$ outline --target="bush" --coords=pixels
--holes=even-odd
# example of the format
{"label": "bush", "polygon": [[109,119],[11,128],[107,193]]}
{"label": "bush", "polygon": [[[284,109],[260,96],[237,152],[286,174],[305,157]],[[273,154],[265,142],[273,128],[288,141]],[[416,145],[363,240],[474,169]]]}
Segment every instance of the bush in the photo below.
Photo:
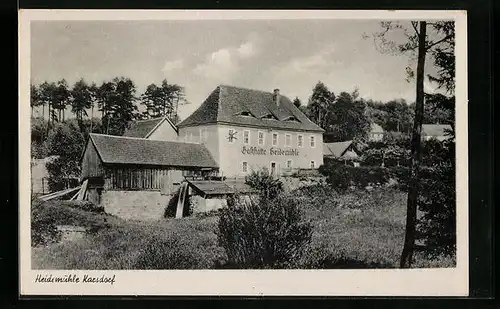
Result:
{"label": "bush", "polygon": [[32,246],[44,245],[55,242],[59,240],[61,235],[56,226],[56,222],[54,218],[45,214],[44,207],[45,207],[44,203],[38,200],[33,200],[31,207],[31,242]]}
{"label": "bush", "polygon": [[294,268],[299,261],[311,239],[312,233],[312,226],[309,222],[305,222],[299,204],[296,200],[279,195],[272,199],[263,196],[246,204],[239,204],[235,206],[221,209],[219,215],[218,228],[216,232],[219,245],[224,249],[227,256],[227,268],[250,268],[254,269],[269,268]]}
{"label": "bush", "polygon": [[391,179],[395,179],[399,184],[401,188],[406,188],[406,186],[408,175],[408,169],[404,167],[394,167],[388,168],[377,166],[362,166],[358,167],[348,166],[341,164],[332,163],[321,166],[319,170],[323,175],[327,177],[327,182],[335,189],[339,191],[344,191],[351,186],[362,188],[371,185],[382,185],[387,183]]}
{"label": "bush", "polygon": [[260,192],[260,194],[268,198],[272,199],[280,195],[284,191],[282,182],[278,179],[276,179],[268,172],[266,168],[256,171],[252,171],[252,173],[245,178],[246,184]]}
{"label": "bush", "polygon": [[452,163],[445,162],[440,165],[432,168],[426,168],[421,171],[421,176],[420,193],[418,203],[419,210],[424,213],[418,223],[418,238],[423,240],[427,252],[433,255],[446,254],[450,255],[455,252],[456,238],[456,212],[455,179],[455,169]]}

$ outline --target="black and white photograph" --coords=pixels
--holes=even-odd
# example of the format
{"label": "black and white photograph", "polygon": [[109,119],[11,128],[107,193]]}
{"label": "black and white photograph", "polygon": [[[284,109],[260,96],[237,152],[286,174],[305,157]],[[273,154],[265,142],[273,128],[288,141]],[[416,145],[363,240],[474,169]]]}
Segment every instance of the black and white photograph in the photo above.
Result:
{"label": "black and white photograph", "polygon": [[[467,148],[466,107],[466,59],[457,52],[466,48],[463,12],[430,12],[430,16],[384,12],[343,15],[324,12],[279,12],[225,12],[194,15],[188,12],[159,13],[153,18],[131,18],[131,14],[103,19],[104,11],[64,15],[62,10],[59,15],[46,12],[22,24],[20,69],[23,83],[20,113],[23,125],[20,147],[25,146],[21,164],[25,164],[21,210],[21,267],[26,267],[26,284],[43,294],[48,291],[90,289],[90,293],[141,293],[141,283],[123,279],[130,274],[167,274],[174,270],[177,281],[183,275],[207,295],[217,275],[242,274],[238,280],[224,282],[233,293],[244,293],[243,285],[253,286],[249,293],[264,293],[273,280],[256,279],[258,274],[287,276],[296,292],[317,270],[324,282],[329,273],[342,294],[350,284],[357,296],[389,292],[377,278],[394,274],[391,289],[421,283],[422,293],[434,294],[450,279],[449,293],[467,293],[467,165],[457,172],[462,149]],[[404,274],[426,276],[414,282],[399,282]],[[357,274],[346,282],[335,279],[348,277],[347,269]],[[210,279],[204,284],[200,274],[210,270]],[[321,287],[317,293],[331,293],[334,288]],[[129,284],[125,292],[111,290]],[[419,293],[408,288],[405,295]],[[434,291],[425,282],[436,284]],[[162,280],[176,282],[167,275]]]}

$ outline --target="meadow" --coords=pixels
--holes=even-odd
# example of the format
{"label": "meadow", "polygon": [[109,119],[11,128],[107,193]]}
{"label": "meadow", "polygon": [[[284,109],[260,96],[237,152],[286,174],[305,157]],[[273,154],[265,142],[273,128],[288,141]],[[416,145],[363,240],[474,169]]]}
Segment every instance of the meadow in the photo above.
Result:
{"label": "meadow", "polygon": [[[224,268],[226,258],[224,249],[218,245],[216,233],[218,216],[216,212],[177,219],[169,218],[146,222],[125,220],[100,212],[94,212],[73,207],[68,202],[52,201],[40,205],[37,216],[43,220],[48,217],[53,224],[84,226],[87,230],[86,236],[78,239],[56,242],[32,247],[32,269],[39,269],[213,269]],[[355,189],[339,194],[327,186],[316,185],[296,190],[289,194],[299,200],[304,218],[313,224],[312,240],[300,264],[302,268],[324,269],[329,268],[393,268],[398,267],[401,250],[403,245],[406,204],[406,194],[398,189],[385,187],[375,188],[371,190]],[[436,267],[455,267],[455,258],[446,256],[432,257],[417,251],[413,267],[425,268]]]}

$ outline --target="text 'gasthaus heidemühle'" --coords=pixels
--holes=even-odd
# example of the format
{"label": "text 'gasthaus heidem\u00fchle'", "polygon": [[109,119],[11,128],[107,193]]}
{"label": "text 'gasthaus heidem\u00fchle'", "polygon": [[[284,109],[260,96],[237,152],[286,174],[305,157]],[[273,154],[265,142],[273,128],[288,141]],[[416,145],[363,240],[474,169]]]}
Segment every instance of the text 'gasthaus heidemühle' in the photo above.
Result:
{"label": "text 'gasthaus heidem\u00fchle'", "polygon": [[34,282],[37,283],[92,283],[109,284],[113,285],[115,281],[115,275],[109,276],[104,275],[100,276],[95,276],[85,275],[81,276],[74,274],[67,274],[63,276],[53,276],[52,274],[46,275],[37,274]]}

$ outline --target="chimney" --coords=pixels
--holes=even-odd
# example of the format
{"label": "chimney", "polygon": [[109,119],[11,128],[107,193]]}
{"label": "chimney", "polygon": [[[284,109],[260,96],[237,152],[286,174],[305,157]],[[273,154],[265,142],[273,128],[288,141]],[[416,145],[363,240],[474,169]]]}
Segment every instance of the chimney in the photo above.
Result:
{"label": "chimney", "polygon": [[278,89],[274,89],[274,94],[273,99],[276,105],[279,106],[280,102],[280,90]]}

